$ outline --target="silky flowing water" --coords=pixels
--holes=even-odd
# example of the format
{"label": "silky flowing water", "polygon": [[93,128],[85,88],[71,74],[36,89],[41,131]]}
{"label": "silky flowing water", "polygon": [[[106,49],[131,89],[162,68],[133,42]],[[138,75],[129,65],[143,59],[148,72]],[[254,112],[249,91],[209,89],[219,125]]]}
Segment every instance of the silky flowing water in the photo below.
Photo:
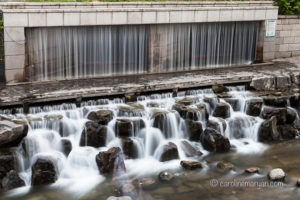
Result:
{"label": "silky flowing water", "polygon": [[[229,138],[232,146],[230,153],[210,153],[203,149],[201,143],[189,141],[185,121],[172,107],[175,102],[186,97],[196,98],[198,103],[204,103],[210,115],[209,119],[218,121],[218,118],[212,117],[212,113],[218,98],[210,89],[180,92],[177,97],[172,97],[172,93],[151,95],[138,97],[138,103],[144,106],[145,110],[136,114],[120,113],[119,106],[127,106],[122,99],[88,101],[82,103],[80,108],[73,104],[65,104],[54,106],[32,107],[29,114],[24,115],[20,109],[18,114],[13,115],[6,111],[5,117],[27,120],[29,125],[29,131],[23,146],[18,147],[19,176],[25,181],[27,186],[10,191],[2,195],[1,199],[104,199],[115,194],[115,189],[113,185],[113,181],[100,174],[95,161],[95,156],[101,151],[107,150],[111,147],[122,147],[120,139],[115,128],[116,119],[143,119],[146,128],[134,127],[131,137],[138,152],[138,159],[125,159],[128,178],[133,180],[137,178],[151,177],[157,180],[156,184],[151,188],[140,191],[144,199],[229,199],[257,199],[257,195],[265,199],[273,199],[274,195],[283,199],[288,199],[292,196],[298,197],[300,193],[294,186],[297,176],[300,176],[299,164],[300,144],[298,139],[278,144],[268,145],[258,142],[257,135],[258,129],[263,120],[259,117],[253,117],[246,114],[246,99],[259,98],[250,92],[246,91],[244,86],[239,87],[229,87],[231,98],[238,99],[238,105],[230,110],[231,116],[225,120],[227,127],[221,134]],[[96,148],[88,146],[79,146],[80,137],[89,112],[101,109],[114,111],[114,118],[108,123],[108,134],[105,147]],[[283,187],[213,187],[209,184],[212,179],[233,181],[234,180],[267,181],[266,174],[268,170],[277,167],[285,168],[289,178]],[[31,181],[31,167],[38,158],[46,158],[51,160],[57,168],[59,178],[53,185],[42,187],[30,187]],[[163,162],[159,161],[162,151],[162,147],[170,141],[177,145],[180,159]],[[168,112],[163,122],[165,127],[164,131],[153,127],[152,113],[156,108]],[[189,160],[200,161],[203,165],[203,169],[196,171],[186,171],[181,168],[179,160]],[[194,147],[202,152],[203,156],[187,157],[179,144],[183,141],[187,141]],[[166,183],[159,182],[156,175],[163,170],[174,172],[176,177],[173,181]],[[221,172],[216,169],[216,162],[223,160],[233,162],[235,169],[228,172]],[[73,148],[67,158],[63,153],[61,143],[61,139],[70,139]],[[244,170],[250,167],[258,167],[262,169],[260,174],[250,175],[245,174]],[[200,112],[196,118],[205,126],[203,117]],[[223,98],[219,98],[220,102],[226,102]],[[204,99],[211,99],[210,104]],[[154,102],[157,107],[150,107]]]}

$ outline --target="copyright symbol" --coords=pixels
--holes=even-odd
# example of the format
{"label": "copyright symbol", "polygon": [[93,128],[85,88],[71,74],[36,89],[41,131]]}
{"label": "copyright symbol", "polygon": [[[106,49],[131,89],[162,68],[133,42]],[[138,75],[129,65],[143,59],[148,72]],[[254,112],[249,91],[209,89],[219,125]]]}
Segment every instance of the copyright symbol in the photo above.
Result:
{"label": "copyright symbol", "polygon": [[216,179],[211,179],[210,182],[210,186],[212,187],[216,187],[218,184],[218,180]]}

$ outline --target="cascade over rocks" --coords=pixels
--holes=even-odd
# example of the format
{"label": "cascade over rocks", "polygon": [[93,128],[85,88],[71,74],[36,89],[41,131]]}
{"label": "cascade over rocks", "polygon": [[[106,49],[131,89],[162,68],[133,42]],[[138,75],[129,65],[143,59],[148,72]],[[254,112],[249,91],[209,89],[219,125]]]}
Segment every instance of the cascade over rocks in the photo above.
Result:
{"label": "cascade over rocks", "polygon": [[218,103],[213,113],[214,118],[215,117],[219,117],[225,119],[230,117],[230,106],[228,104],[224,103]]}
{"label": "cascade over rocks", "polygon": [[197,113],[201,111],[200,110],[196,108],[188,107],[182,104],[177,103],[173,105],[173,110],[176,110],[182,118],[187,119],[193,120],[197,121],[198,119],[198,117]]}
{"label": "cascade over rocks", "polygon": [[101,174],[108,175],[116,176],[126,171],[123,155],[121,149],[118,147],[113,147],[106,151],[100,152],[96,155],[96,162],[99,170]]}
{"label": "cascade over rocks", "polygon": [[128,116],[133,117],[142,117],[145,110],[144,106],[140,104],[136,103],[127,103],[127,105],[125,106],[119,106],[118,109],[118,116],[123,117],[130,117]]}
{"label": "cascade over rocks", "polygon": [[206,108],[206,104],[202,103],[198,104],[197,103],[197,108],[198,108],[200,113],[202,117],[203,118],[199,120],[206,121],[209,119],[209,114]]}
{"label": "cascade over rocks", "polygon": [[109,110],[100,110],[96,111],[93,111],[89,113],[87,118],[90,120],[102,125],[107,125],[109,121],[111,121],[113,118],[113,111]]}
{"label": "cascade over rocks", "polygon": [[197,143],[200,139],[200,135],[201,135],[203,131],[201,122],[197,122],[192,120],[187,120],[189,119],[185,120],[188,131],[189,136],[189,140],[193,141],[197,141]]}
{"label": "cascade over rocks", "polygon": [[166,124],[167,120],[167,116],[168,112],[161,110],[154,109],[152,114],[151,119],[153,119],[153,127],[160,129],[162,133],[166,134],[167,132],[168,134],[168,127],[169,129],[167,122]]}
{"label": "cascade over rocks", "polygon": [[255,167],[253,167],[246,169],[245,172],[251,174],[255,173],[259,173],[259,168]]}
{"label": "cascade over rocks", "polygon": [[90,122],[86,122],[85,127],[82,132],[80,140],[80,146],[85,146],[100,147],[105,146],[107,135],[107,127],[103,125],[101,125],[95,122],[89,121]]}
{"label": "cascade over rocks", "polygon": [[169,143],[163,146],[163,151],[161,156],[160,159],[161,162],[170,161],[168,160],[178,159],[179,157],[178,150],[176,144],[175,144],[171,142],[169,142]]}
{"label": "cascade over rocks", "polygon": [[224,98],[224,99],[227,103],[231,105],[232,109],[235,111],[239,111],[240,110],[239,99],[235,98]]}
{"label": "cascade over rocks", "polygon": [[278,141],[280,138],[279,131],[278,133],[277,126],[277,120],[276,116],[272,116],[271,118],[264,121],[260,126],[258,132],[258,137],[259,141],[264,142]]}
{"label": "cascade over rocks", "polygon": [[20,187],[25,186],[25,182],[21,179],[16,171],[12,170],[11,171],[10,170],[2,180],[2,188],[6,191]]}
{"label": "cascade over rocks", "polygon": [[277,120],[277,124],[285,124],[287,120],[287,109],[285,108],[268,107],[267,107],[265,107],[262,112],[261,115],[262,118],[265,119],[269,119],[273,116],[275,116]]}
{"label": "cascade over rocks", "polygon": [[287,97],[264,97],[263,100],[265,105],[270,106],[279,107],[283,107],[287,106]]}
{"label": "cascade over rocks", "polygon": [[260,114],[263,103],[263,100],[261,99],[249,99],[251,100],[247,100],[246,103],[247,107],[246,108],[246,114],[252,116],[259,116]]}
{"label": "cascade over rocks", "polygon": [[137,132],[145,127],[145,123],[144,122],[142,119],[118,119],[117,118],[115,127],[116,133],[117,135],[121,137],[127,137],[134,136]]}
{"label": "cascade over rocks", "polygon": [[65,155],[66,155],[67,157],[72,150],[72,144],[70,140],[68,139],[62,138],[64,139],[61,139],[62,150]]}
{"label": "cascade over rocks", "polygon": [[[206,124],[206,127],[214,129],[220,132],[222,132],[222,130],[223,128],[223,131],[225,131],[227,127],[227,125],[224,119],[220,118],[217,119],[222,122],[218,123],[220,122],[218,122],[214,120],[208,120]],[[221,126],[223,127],[221,127],[220,123],[223,125]]]}
{"label": "cascade over rocks", "polygon": [[218,131],[211,128],[206,128],[202,135],[201,133],[200,140],[202,145],[207,151],[214,152],[228,152],[230,149],[230,144],[229,139],[221,135]]}
{"label": "cascade over rocks", "polygon": [[126,158],[131,159],[139,158],[138,157],[138,150],[135,146],[133,140],[131,138],[125,137],[127,138],[122,138],[121,140],[123,152]]}
{"label": "cascade over rocks", "polygon": [[248,120],[246,120],[242,117],[234,117],[236,118],[232,118],[228,121],[228,125],[230,128],[230,137],[232,137],[232,136],[237,139],[244,138],[245,136],[245,127],[247,127],[251,126],[251,122]]}
{"label": "cascade over rocks", "polygon": [[181,104],[187,106],[194,104],[199,100],[196,98],[186,97],[182,99],[176,101],[176,103]]}
{"label": "cascade over rocks", "polygon": [[213,92],[216,94],[218,94],[228,92],[228,89],[223,85],[219,85],[221,84],[217,85],[213,85],[212,88]]}
{"label": "cascade over rocks", "polygon": [[202,164],[200,162],[192,161],[181,161],[180,164],[182,167],[188,170],[193,170],[197,169],[202,168]]}
{"label": "cascade over rocks", "polygon": [[5,118],[0,117],[0,148],[13,147],[18,146],[19,144],[26,135],[27,137],[28,127],[28,126],[25,122],[19,123],[14,122],[8,119],[3,119]]}
{"label": "cascade over rocks", "polygon": [[32,167],[31,185],[35,186],[38,185],[45,185],[53,183],[57,180],[57,174],[56,169],[54,165],[51,161],[44,159],[38,159]]}
{"label": "cascade over rocks", "polygon": [[214,110],[215,109],[217,104],[220,102],[219,99],[220,98],[212,97],[206,97],[202,100],[206,103],[209,104],[210,108],[210,109]]}
{"label": "cascade over rocks", "polygon": [[279,132],[282,139],[294,139],[298,134],[298,130],[293,127],[292,125],[287,124],[285,125],[278,125],[277,128],[278,132]]}
{"label": "cascade over rocks", "polygon": [[190,143],[186,141],[182,141],[181,143],[181,147],[187,157],[200,156],[202,155],[202,152],[193,147]]}

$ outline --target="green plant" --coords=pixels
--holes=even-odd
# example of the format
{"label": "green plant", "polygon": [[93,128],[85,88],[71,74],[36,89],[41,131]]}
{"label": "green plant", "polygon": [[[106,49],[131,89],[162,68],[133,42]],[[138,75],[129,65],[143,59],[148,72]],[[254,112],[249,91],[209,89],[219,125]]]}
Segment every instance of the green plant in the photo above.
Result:
{"label": "green plant", "polygon": [[275,0],[275,5],[279,6],[279,14],[288,15],[300,15],[300,0]]}

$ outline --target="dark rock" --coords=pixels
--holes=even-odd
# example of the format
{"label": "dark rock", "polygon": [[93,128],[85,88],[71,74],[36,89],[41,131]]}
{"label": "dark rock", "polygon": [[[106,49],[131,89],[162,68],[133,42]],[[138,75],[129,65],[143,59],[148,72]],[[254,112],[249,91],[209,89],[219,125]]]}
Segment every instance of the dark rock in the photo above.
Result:
{"label": "dark rock", "polygon": [[182,118],[187,119],[193,120],[197,121],[198,119],[198,112],[200,112],[199,109],[195,108],[188,107],[182,104],[177,103],[173,105],[173,110],[176,110]]}
{"label": "dark rock", "polygon": [[183,168],[190,170],[194,170],[197,169],[202,168],[202,164],[200,162],[192,161],[181,161],[180,164]]}
{"label": "dark rock", "polygon": [[300,187],[300,179],[298,179],[296,183],[296,186],[299,187]]}
{"label": "dark rock", "polygon": [[221,161],[217,163],[216,167],[221,170],[224,171],[230,170],[234,168],[234,165],[232,163],[224,161]]}
{"label": "dark rock", "polygon": [[68,139],[61,139],[62,150],[65,155],[68,156],[72,149],[72,144],[70,140]]}
{"label": "dark rock", "polygon": [[282,169],[278,168],[274,169],[272,169],[268,174],[268,178],[272,181],[284,181],[285,177],[286,176],[284,171]]}
{"label": "dark rock", "polygon": [[176,101],[176,103],[181,104],[187,106],[194,104],[199,100],[196,98],[184,97],[186,98],[184,98],[180,100]]}
{"label": "dark rock", "polygon": [[145,127],[145,124],[143,120],[141,119],[118,119],[117,118],[115,127],[117,135],[121,137],[126,137],[135,136],[135,135],[137,132]]}
{"label": "dark rock", "polygon": [[138,156],[138,151],[135,145],[134,144],[133,140],[130,138],[122,138],[121,140],[122,144],[123,152],[126,158],[133,159],[137,158]]}
{"label": "dark rock", "polygon": [[155,111],[154,109],[152,115],[151,119],[153,119],[153,127],[160,129],[162,133],[167,137],[165,138],[167,138],[171,137],[166,134],[169,133],[168,127],[169,129],[170,127],[168,123],[167,116],[168,112],[160,110],[155,109]]}
{"label": "dark rock", "polygon": [[275,116],[277,120],[277,124],[285,124],[287,119],[287,109],[285,108],[266,107],[265,107],[262,112],[261,115],[263,119],[269,119],[273,116]]}
{"label": "dark rock", "polygon": [[27,136],[28,129],[28,125],[24,123],[16,123],[7,119],[0,118],[0,148],[13,147],[18,146],[22,140],[23,138]]}
{"label": "dark rock", "polygon": [[143,105],[136,103],[127,103],[127,105],[125,106],[120,106],[118,107],[119,111],[118,112],[118,116],[123,117],[121,116],[130,117],[142,117],[145,110]]}
{"label": "dark rock", "polygon": [[251,174],[255,173],[259,173],[259,168],[255,167],[251,167],[253,168],[249,168],[245,170],[246,173],[250,173]]}
{"label": "dark rock", "polygon": [[100,110],[96,111],[93,111],[89,113],[87,118],[90,120],[102,125],[107,125],[109,121],[111,121],[113,118],[113,111],[109,110]]}
{"label": "dark rock", "polygon": [[200,140],[202,145],[207,151],[214,152],[228,152],[230,149],[230,144],[229,139],[223,136],[216,130],[210,128],[206,128],[204,132],[201,135]]}
{"label": "dark rock", "polygon": [[293,124],[296,119],[297,115],[297,113],[293,110],[289,108],[287,108],[287,112],[286,121],[287,124]]}
{"label": "dark rock", "polygon": [[189,140],[194,141],[198,141],[200,140],[200,136],[202,133],[203,132],[202,125],[200,122],[198,122],[191,120],[185,120],[189,136]]}
{"label": "dark rock", "polygon": [[224,92],[228,92],[228,89],[223,85],[215,85],[211,87],[213,88],[212,89],[215,94],[224,93]]}
{"label": "dark rock", "polygon": [[96,162],[99,170],[101,174],[107,175],[111,175],[115,176],[126,171],[123,155],[120,148],[118,147],[112,147],[107,151],[99,152],[96,157]]}
{"label": "dark rock", "polygon": [[161,171],[163,172],[160,172],[158,176],[159,180],[164,181],[170,181],[174,179],[175,177],[172,173],[165,171]]}
{"label": "dark rock", "polygon": [[128,102],[136,102],[137,100],[137,96],[134,94],[125,94],[125,100],[126,104]]}
{"label": "dark rock", "polygon": [[175,159],[178,159],[179,157],[177,146],[175,144],[171,142],[169,142],[169,143],[163,146],[163,152],[160,158],[160,161],[163,162]]}
{"label": "dark rock", "polygon": [[214,110],[215,109],[217,104],[219,103],[219,99],[214,97],[209,97],[211,98],[207,97],[202,100],[207,103],[208,104],[209,104],[211,110]]}
{"label": "dark rock", "polygon": [[278,124],[277,129],[282,139],[294,139],[298,134],[298,130],[296,129],[291,125],[285,124],[287,125],[279,125]]}
{"label": "dark rock", "polygon": [[206,108],[206,104],[202,103],[198,104],[197,105],[198,111],[200,114],[200,118],[202,118],[197,120],[206,121],[209,119],[209,114]]}
{"label": "dark rock", "polygon": [[258,137],[259,141],[264,142],[277,141],[281,138],[280,137],[279,133],[277,129],[277,120],[276,116],[272,116],[271,118],[264,121],[260,126],[258,132]]}
{"label": "dark rock", "polygon": [[296,119],[293,124],[293,127],[298,130],[299,133],[300,130],[300,120],[298,119]]}
{"label": "dark rock", "polygon": [[[219,124],[217,121],[213,120],[208,120],[206,125],[209,129],[210,128],[214,129],[220,132],[223,131],[220,129],[224,129],[222,130],[225,131],[227,127],[227,125],[224,119],[220,118],[217,119],[222,122],[220,122]],[[222,128],[221,126],[220,123],[222,124]]]}
{"label": "dark rock", "polygon": [[106,142],[107,134],[107,127],[103,125],[101,125],[95,122],[90,122],[92,121],[85,123],[85,127],[82,132],[80,140],[80,146],[85,146],[100,147],[105,146]]}
{"label": "dark rock", "polygon": [[186,141],[182,141],[181,143],[181,147],[187,157],[200,156],[202,155],[202,152],[197,150],[197,149],[193,147],[190,143]]}
{"label": "dark rock", "polygon": [[57,179],[56,169],[54,165],[51,161],[43,159],[38,159],[32,167],[32,174],[31,181],[31,185],[35,186],[38,185],[45,185],[49,184],[54,183]]}
{"label": "dark rock", "polygon": [[5,177],[8,172],[16,169],[16,164],[15,166],[16,160],[16,159],[13,153],[11,152],[2,150],[1,152],[0,150],[0,180]]}
{"label": "dark rock", "polygon": [[135,185],[139,188],[146,189],[152,189],[156,182],[154,179],[150,178],[138,178],[140,179],[135,179],[137,180],[133,181]]}
{"label": "dark rock", "polygon": [[239,111],[240,109],[239,99],[233,98],[224,98],[224,99],[227,103],[231,105],[232,109],[235,111]]}
{"label": "dark rock", "polygon": [[224,103],[221,103],[217,104],[217,105],[213,113],[214,118],[215,117],[219,117],[225,119],[230,117],[230,106],[228,104]]}
{"label": "dark rock", "polygon": [[290,97],[290,105],[295,108],[299,108],[300,106],[300,94],[298,93],[294,94],[294,95]]}
{"label": "dark rock", "polygon": [[264,97],[263,100],[265,105],[269,106],[280,107],[285,107],[287,104],[287,98],[285,97]]}
{"label": "dark rock", "polygon": [[3,179],[2,182],[2,186],[5,191],[6,191],[20,187],[25,186],[25,182],[21,179],[16,171],[12,170],[10,171],[9,171]]}
{"label": "dark rock", "polygon": [[263,100],[261,99],[251,99],[246,101],[247,108],[246,110],[246,114],[252,116],[259,116],[260,114],[263,102]]}

